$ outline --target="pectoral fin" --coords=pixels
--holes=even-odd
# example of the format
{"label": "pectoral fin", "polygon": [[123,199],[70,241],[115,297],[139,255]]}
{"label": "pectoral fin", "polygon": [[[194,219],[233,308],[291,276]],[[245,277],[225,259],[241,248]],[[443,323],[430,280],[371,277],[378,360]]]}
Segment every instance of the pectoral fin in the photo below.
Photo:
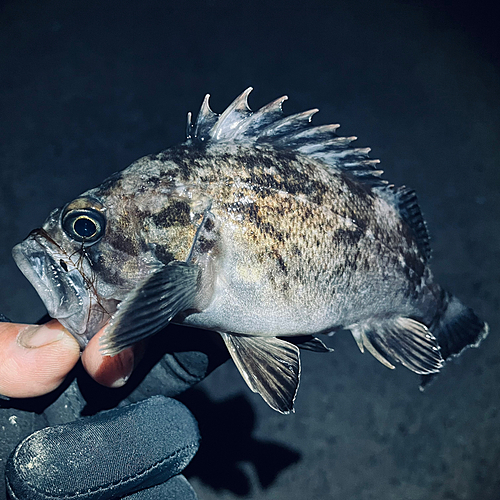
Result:
{"label": "pectoral fin", "polygon": [[182,262],[174,262],[162,267],[149,276],[132,291],[123,302],[119,304],[117,312],[113,315],[104,335],[101,339],[102,351],[105,355],[114,355],[137,342],[161,330],[180,312],[193,307],[198,289],[197,285],[199,270],[198,266]]}
{"label": "pectoral fin", "polygon": [[239,336],[231,334],[221,333],[232,358],[245,381],[252,391],[260,394],[270,407],[279,412],[284,413],[293,412],[293,405],[296,395],[300,378],[300,359],[298,347],[281,339],[269,337],[261,337]]}
{"label": "pectoral fin", "polygon": [[388,356],[418,374],[437,373],[444,363],[436,340],[425,325],[410,318],[402,317],[397,317],[378,320],[374,320],[368,323],[352,325],[349,327],[361,351],[365,348],[379,361],[390,368],[395,368],[387,359]]}

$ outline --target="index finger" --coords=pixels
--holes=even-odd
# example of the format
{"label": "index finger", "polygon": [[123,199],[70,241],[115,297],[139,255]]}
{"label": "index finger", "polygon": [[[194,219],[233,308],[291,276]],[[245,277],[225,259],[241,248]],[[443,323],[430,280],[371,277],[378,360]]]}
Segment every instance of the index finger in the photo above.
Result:
{"label": "index finger", "polygon": [[141,349],[136,346],[125,349],[116,355],[112,356],[102,355],[101,350],[100,339],[103,335],[107,325],[105,325],[89,342],[82,354],[82,364],[91,377],[99,383],[107,387],[116,388],[123,386],[129,378],[133,370],[137,360],[138,355]]}

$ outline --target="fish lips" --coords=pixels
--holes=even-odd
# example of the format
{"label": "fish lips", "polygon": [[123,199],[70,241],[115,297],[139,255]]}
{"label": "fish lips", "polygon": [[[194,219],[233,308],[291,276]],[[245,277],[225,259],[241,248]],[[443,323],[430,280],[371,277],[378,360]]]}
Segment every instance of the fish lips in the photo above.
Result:
{"label": "fish lips", "polygon": [[[73,265],[68,266],[68,256],[39,232],[33,231],[25,240],[14,247],[12,251],[13,258],[21,271],[30,282],[42,300],[50,316],[57,319],[72,333],[83,347],[87,341],[85,336],[91,303],[91,298],[83,276]],[[62,267],[61,262],[65,263],[65,268]]]}

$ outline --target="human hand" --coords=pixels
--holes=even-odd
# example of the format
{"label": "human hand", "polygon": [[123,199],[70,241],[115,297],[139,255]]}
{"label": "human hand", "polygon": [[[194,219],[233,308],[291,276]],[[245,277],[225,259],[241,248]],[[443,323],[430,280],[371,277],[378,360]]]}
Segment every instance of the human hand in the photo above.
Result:
{"label": "human hand", "polygon": [[0,394],[7,397],[24,398],[39,396],[50,392],[58,387],[80,358],[87,372],[100,384],[110,387],[119,387],[125,384],[131,373],[137,360],[137,356],[142,350],[137,347],[126,349],[114,357],[104,356],[99,352],[99,339],[104,331],[104,327],[90,342],[80,357],[80,347],[72,335],[55,319],[43,325],[29,325],[4,322],[0,324]]}
{"label": "human hand", "polygon": [[20,443],[8,459],[6,466],[6,485],[12,500],[46,500],[50,499],[109,500],[113,499],[140,500],[170,499],[175,500],[196,500],[196,495],[186,479],[180,474],[195,454],[199,443],[199,434],[196,421],[187,408],[175,400],[161,396],[155,396],[140,402],[100,413],[92,417],[83,418],[67,424],[42,429],[30,435]]}
{"label": "human hand", "polygon": [[[77,420],[63,426],[46,428],[33,434],[20,443],[9,459],[7,470],[7,481],[12,499],[35,499],[30,485],[36,485],[43,499],[45,490],[52,495],[53,488],[66,489],[67,495],[83,487],[79,476],[85,478],[88,492],[78,498],[118,498],[124,495],[131,500],[145,500],[163,498],[196,499],[195,494],[187,481],[179,473],[196,451],[199,437],[191,414],[177,402],[160,397],[99,414],[95,417]],[[0,323],[0,392],[11,397],[29,397],[44,394],[56,388],[80,358],[79,344],[57,321],[53,320],[42,326]],[[203,378],[207,373],[227,359],[227,354],[202,335],[176,345],[171,353],[165,354],[161,361],[164,375],[162,390],[172,395],[179,393]],[[91,341],[81,356],[83,364],[92,377],[107,386],[119,386],[125,382],[142,350],[136,347],[113,358],[102,356],[99,351],[99,338],[103,333],[104,327]],[[148,458],[151,469],[128,471],[125,464],[135,463],[138,451]],[[89,449],[100,450],[99,454],[93,454],[90,467],[83,461],[73,459]],[[35,452],[33,446],[40,446],[48,452],[37,458],[37,468],[26,467]],[[60,478],[48,482],[43,479],[48,477],[43,470],[63,470]],[[78,463],[79,467],[66,474],[68,463]],[[116,463],[115,457],[123,458],[123,468]],[[150,423],[153,429],[148,433],[144,423]],[[140,417],[128,418],[130,411]],[[0,321],[7,320],[0,315]],[[104,433],[109,439],[102,439]]]}
{"label": "human hand", "polygon": [[[146,351],[145,343],[140,343],[112,357],[103,355],[100,351],[100,338],[104,334],[105,326],[94,336],[82,354],[77,342],[59,322],[52,320],[44,325],[28,325],[3,322],[8,320],[0,314],[0,395],[15,398],[26,398],[39,396],[50,392],[58,387],[80,358],[84,367],[93,379],[104,386],[116,388],[124,385]],[[189,334],[180,331],[176,325],[170,325],[168,333],[158,335],[168,342],[156,341],[155,354],[162,354],[161,363],[165,376],[161,382],[163,395],[176,396],[204,378],[210,372],[229,358],[228,352],[217,335],[189,329]]]}

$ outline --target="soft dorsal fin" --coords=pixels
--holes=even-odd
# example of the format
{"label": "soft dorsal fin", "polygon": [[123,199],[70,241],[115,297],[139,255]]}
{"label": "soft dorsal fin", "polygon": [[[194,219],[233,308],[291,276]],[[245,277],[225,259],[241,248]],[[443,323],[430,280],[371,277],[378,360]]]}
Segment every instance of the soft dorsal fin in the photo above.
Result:
{"label": "soft dorsal fin", "polygon": [[213,112],[209,105],[209,94],[206,95],[195,123],[191,122],[191,113],[188,113],[187,132],[187,140],[194,142],[219,142],[228,141],[245,144],[266,144],[278,149],[292,150],[319,160],[332,167],[347,171],[362,181],[372,186],[380,186],[388,183],[380,178],[383,172],[377,169],[378,160],[368,158],[369,148],[354,148],[350,145],[357,137],[342,137],[335,134],[339,124],[315,126],[311,124],[312,117],[319,109],[314,109],[284,117],[281,104],[289,97],[284,96],[264,106],[254,113],[248,105],[248,96],[253,89],[249,86],[220,116]]}
{"label": "soft dorsal fin", "polygon": [[419,248],[426,261],[430,259],[431,251],[430,240],[424,218],[420,209],[415,191],[409,188],[402,186],[396,190],[395,194],[398,202],[398,207],[402,217],[411,228],[416,237]]}
{"label": "soft dorsal fin", "polygon": [[431,253],[430,239],[424,219],[418,203],[417,196],[414,190],[404,186],[397,188],[392,185],[376,187],[376,190],[380,195],[384,199],[398,210],[402,218],[412,231],[415,237],[418,246],[423,257],[426,262],[429,260]]}

